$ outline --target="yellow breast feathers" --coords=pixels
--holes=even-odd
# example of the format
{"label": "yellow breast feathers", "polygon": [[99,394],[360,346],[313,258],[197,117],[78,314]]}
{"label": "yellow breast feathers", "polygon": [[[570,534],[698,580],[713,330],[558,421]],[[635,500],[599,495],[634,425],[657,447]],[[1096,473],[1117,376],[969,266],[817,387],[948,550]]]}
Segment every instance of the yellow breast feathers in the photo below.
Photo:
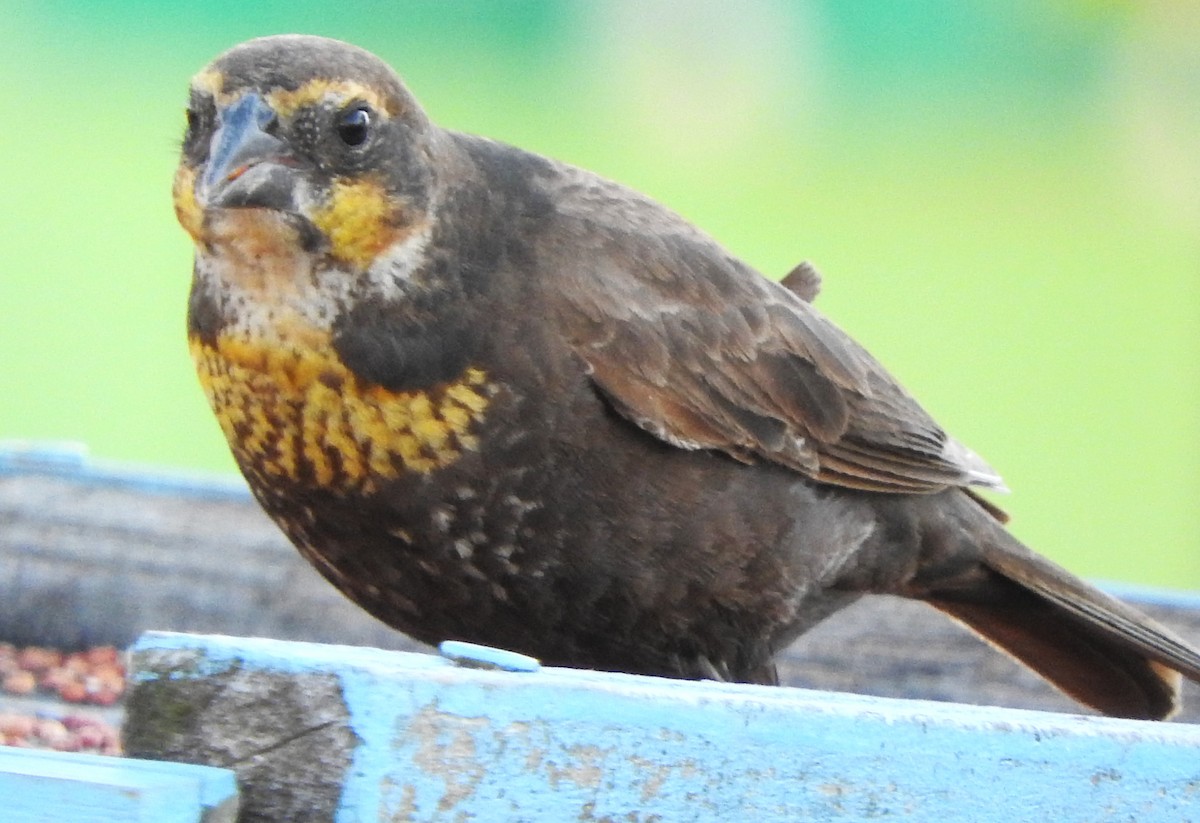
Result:
{"label": "yellow breast feathers", "polygon": [[487,377],[480,369],[467,368],[457,380],[424,390],[394,392],[377,385],[363,383],[341,363],[331,347],[295,349],[283,345],[252,342],[221,336],[213,347],[193,336],[189,345],[204,390],[238,462],[246,470],[305,484],[369,492],[381,481],[409,472],[427,473],[451,464],[465,452],[478,448],[473,431],[483,417],[489,404]]}

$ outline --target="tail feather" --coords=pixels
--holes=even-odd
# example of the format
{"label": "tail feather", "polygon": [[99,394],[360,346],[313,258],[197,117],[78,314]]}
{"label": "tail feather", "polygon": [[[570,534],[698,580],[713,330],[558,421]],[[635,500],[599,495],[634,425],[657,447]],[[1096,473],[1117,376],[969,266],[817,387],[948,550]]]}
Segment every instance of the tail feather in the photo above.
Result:
{"label": "tail feather", "polygon": [[1106,714],[1137,719],[1164,719],[1178,711],[1181,676],[1200,682],[1200,652],[1145,615],[1085,583],[1066,570],[1030,551],[989,517],[984,536],[976,532],[982,566],[930,584],[921,597],[1033,669],[1069,696]]}
{"label": "tail feather", "polygon": [[1190,679],[1200,681],[1200,652],[1155,621],[1119,600],[1096,589],[1050,561],[1037,555],[1010,537],[1014,546],[985,552],[985,563],[994,570],[1079,619],[1086,625],[1184,675]]}
{"label": "tail feather", "polygon": [[1138,719],[1165,719],[1178,711],[1180,678],[1178,673],[1094,629],[1090,624],[1074,619],[1066,619],[1057,606],[1015,585],[1002,603],[930,598],[931,605],[960,621],[991,643],[1037,672],[1070,697],[1108,715]]}

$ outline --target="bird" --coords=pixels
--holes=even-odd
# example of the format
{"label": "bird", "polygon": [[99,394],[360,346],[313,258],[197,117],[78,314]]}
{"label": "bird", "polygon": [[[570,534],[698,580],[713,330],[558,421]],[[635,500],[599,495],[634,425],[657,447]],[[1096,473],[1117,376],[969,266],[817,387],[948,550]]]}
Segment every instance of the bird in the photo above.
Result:
{"label": "bird", "polygon": [[1161,720],[1177,710],[1182,676],[1200,681],[1200,652],[1162,626],[1030,550],[1007,530],[1003,512],[979,493],[1005,484],[982,458],[945,432],[879,362],[813,305],[822,278],[806,263],[774,283],[667,207],[597,174],[502,143],[436,126],[388,63],[349,43],[308,35],[276,35],[243,42],[217,57],[191,80],[173,201],[177,218],[195,245],[187,324],[189,349],[204,393],[255,498],[307,560],[333,585],[379,620],[420,641],[464,640],[522,652],[554,665],[684,679],[776,684],[775,655],[809,628],[865,595],[894,595],[926,602],[1032,669],[1081,704],[1114,716]]}

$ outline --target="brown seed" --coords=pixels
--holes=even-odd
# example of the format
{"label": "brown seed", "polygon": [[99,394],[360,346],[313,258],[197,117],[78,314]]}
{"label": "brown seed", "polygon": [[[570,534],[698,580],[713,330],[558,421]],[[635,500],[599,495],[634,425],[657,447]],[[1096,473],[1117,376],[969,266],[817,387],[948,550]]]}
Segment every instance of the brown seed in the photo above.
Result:
{"label": "brown seed", "polygon": [[9,738],[25,738],[32,734],[36,722],[33,717],[12,712],[0,713],[0,733]]}
{"label": "brown seed", "polygon": [[120,651],[112,646],[99,646],[88,649],[84,653],[89,663],[96,667],[108,665],[116,666],[120,666]]}
{"label": "brown seed", "polygon": [[62,654],[56,650],[42,647],[31,646],[20,650],[17,655],[18,662],[22,669],[35,672],[40,672],[52,667],[62,665]]}
{"label": "brown seed", "polygon": [[73,673],[84,674],[91,670],[91,664],[85,654],[76,652],[66,656],[61,667]]}
{"label": "brown seed", "polygon": [[59,691],[68,684],[76,681],[79,679],[77,674],[72,672],[64,667],[60,666],[45,670],[41,675],[38,681],[39,687],[43,690],[55,692]]}
{"label": "brown seed", "polygon": [[123,667],[110,664],[103,664],[93,669],[92,674],[98,681],[108,688],[123,692],[125,685],[125,672]]}
{"label": "brown seed", "polygon": [[35,727],[35,736],[43,745],[60,750],[68,750],[64,747],[71,745],[67,742],[75,737],[58,719],[44,718],[37,721]]}
{"label": "brown seed", "polygon": [[57,690],[60,699],[70,703],[81,703],[88,699],[89,693],[84,683],[77,680],[72,680],[61,685]]}
{"label": "brown seed", "polygon": [[61,717],[60,722],[70,731],[75,732],[85,727],[96,724],[97,720],[82,714],[76,714],[72,713]]}
{"label": "brown seed", "polygon": [[30,671],[19,670],[9,674],[3,679],[2,687],[5,692],[16,695],[27,695],[31,693],[35,690],[37,683],[34,673]]}
{"label": "brown seed", "polygon": [[80,747],[84,749],[101,749],[109,740],[111,736],[106,730],[96,725],[90,725],[80,728],[76,733]]}
{"label": "brown seed", "polygon": [[68,732],[64,737],[58,738],[50,742],[50,746],[54,751],[72,752],[76,752],[80,750],[81,746],[77,736]]}
{"label": "brown seed", "polygon": [[102,687],[88,694],[88,701],[93,704],[101,706],[111,706],[117,703],[121,697],[120,693],[110,688]]}

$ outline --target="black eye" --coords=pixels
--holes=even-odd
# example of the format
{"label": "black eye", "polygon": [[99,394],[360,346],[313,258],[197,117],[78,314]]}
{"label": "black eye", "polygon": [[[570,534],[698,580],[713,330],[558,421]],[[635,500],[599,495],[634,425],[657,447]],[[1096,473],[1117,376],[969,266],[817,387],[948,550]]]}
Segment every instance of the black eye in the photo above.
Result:
{"label": "black eye", "polygon": [[372,111],[365,105],[360,104],[342,111],[337,117],[336,128],[338,136],[347,146],[358,147],[365,143],[369,135],[369,131],[372,120]]}
{"label": "black eye", "polygon": [[182,141],[183,151],[194,152],[202,146],[211,127],[212,117],[211,105],[193,101],[185,110],[186,126]]}

